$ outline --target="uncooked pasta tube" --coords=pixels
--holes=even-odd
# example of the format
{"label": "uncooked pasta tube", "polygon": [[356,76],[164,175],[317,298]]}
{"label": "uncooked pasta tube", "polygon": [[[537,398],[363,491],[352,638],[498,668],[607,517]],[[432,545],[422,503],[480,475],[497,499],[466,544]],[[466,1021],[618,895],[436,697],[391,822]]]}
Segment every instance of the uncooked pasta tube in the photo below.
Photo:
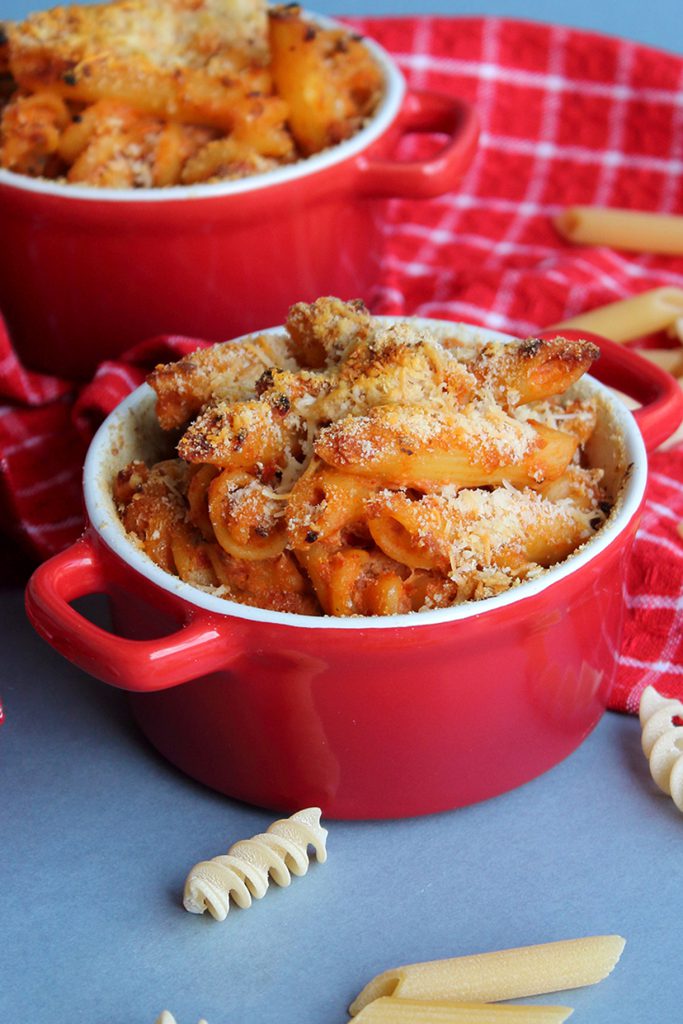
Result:
{"label": "uncooked pasta tube", "polygon": [[626,941],[617,934],[566,940],[545,944],[402,966],[376,976],[361,992],[348,1011],[355,1016],[372,1000],[385,996],[415,999],[493,1002],[570,989],[597,983],[609,974],[619,959]]}
{"label": "uncooked pasta tube", "polygon": [[668,328],[683,314],[683,289],[672,287],[661,287],[593,309],[555,325],[553,329],[572,329],[590,331],[617,342],[633,340]]}
{"label": "uncooked pasta tube", "polygon": [[683,374],[683,345],[670,348],[638,348],[638,354],[643,357],[654,363],[674,376],[679,377]]}
{"label": "uncooked pasta tube", "polygon": [[438,1000],[429,1001],[388,997],[380,997],[367,1005],[354,1019],[361,1024],[417,1024],[471,1024],[563,1024],[573,1012],[572,1008],[561,1006],[507,1005],[480,1003],[462,1003]]}
{"label": "uncooked pasta tube", "polygon": [[[156,1024],[177,1024],[175,1017],[167,1010],[163,1010],[155,1023]],[[198,1024],[208,1024],[204,1019],[200,1019]]]}
{"label": "uncooked pasta tube", "polygon": [[557,231],[570,242],[583,245],[603,245],[630,251],[671,255],[683,255],[683,216],[636,211],[626,209],[576,206],[567,209],[558,215],[554,221]]}
{"label": "uncooked pasta tube", "polygon": [[669,337],[677,340],[683,344],[683,316],[679,316],[669,327],[667,330]]}

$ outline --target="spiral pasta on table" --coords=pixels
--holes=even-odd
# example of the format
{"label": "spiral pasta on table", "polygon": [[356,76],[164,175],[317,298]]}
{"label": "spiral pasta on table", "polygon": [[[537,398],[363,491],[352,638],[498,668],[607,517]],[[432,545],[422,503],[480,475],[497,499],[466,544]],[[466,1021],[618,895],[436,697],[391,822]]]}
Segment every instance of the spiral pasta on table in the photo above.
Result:
{"label": "spiral pasta on table", "polygon": [[656,784],[665,794],[670,795],[676,807],[683,812],[683,702],[673,698],[665,698],[653,686],[647,686],[643,692],[639,708],[639,717],[642,729],[642,749],[649,762],[651,775]]}
{"label": "spiral pasta on table", "polygon": [[30,15],[24,22],[0,24],[0,167],[26,175],[91,186],[115,188],[165,187],[248,177],[309,156],[354,135],[375,110],[383,89],[382,72],[357,35],[345,29],[320,27],[305,17],[295,3],[270,8],[261,0],[118,0],[111,3],[63,6]]}
{"label": "spiral pasta on table", "polygon": [[411,613],[494,596],[538,575],[576,550],[599,530],[612,509],[598,467],[588,466],[584,451],[597,423],[595,400],[571,388],[600,353],[592,343],[555,338],[505,343],[459,338],[457,325],[428,326],[418,321],[373,319],[362,302],[325,298],[292,306],[284,330],[220,344],[155,369],[147,380],[155,392],[158,424],[176,440],[176,455],[149,466],[137,460],[118,472],[113,492],[123,526],[154,562],[187,582],[236,602],[305,615],[359,616]]}
{"label": "spiral pasta on table", "polygon": [[252,899],[260,899],[265,895],[271,878],[281,887],[289,886],[292,874],[301,876],[306,874],[309,866],[308,846],[312,844],[318,863],[327,859],[326,846],[327,830],[320,825],[320,808],[307,808],[270,825],[267,832],[233,844],[226,854],[195,865],[189,873],[184,887],[183,906],[191,913],[201,914],[208,910],[216,920],[223,921],[228,915],[231,898],[241,908],[251,907]]}

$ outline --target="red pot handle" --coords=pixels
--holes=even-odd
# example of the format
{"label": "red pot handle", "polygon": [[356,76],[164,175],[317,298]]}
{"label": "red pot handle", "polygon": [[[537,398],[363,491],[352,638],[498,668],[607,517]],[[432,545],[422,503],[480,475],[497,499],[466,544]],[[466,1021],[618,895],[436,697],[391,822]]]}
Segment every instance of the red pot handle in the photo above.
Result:
{"label": "red pot handle", "polygon": [[624,393],[641,403],[641,408],[632,410],[648,451],[652,451],[671,436],[683,420],[683,391],[673,376],[635,351],[605,338],[588,332],[561,329],[541,331],[540,337],[551,338],[560,335],[569,339],[584,339],[592,341],[601,348],[601,356],[591,369],[591,375],[603,383]]}
{"label": "red pot handle", "polygon": [[25,598],[28,617],[35,629],[61,654],[87,672],[116,687],[132,691],[145,692],[166,689],[228,665],[239,654],[227,636],[223,618],[192,607],[183,626],[176,632],[164,638],[149,640],[131,640],[120,637],[92,623],[72,608],[69,602],[88,594],[108,593],[108,582],[101,556],[87,533],[82,539],[38,567],[28,582]]}
{"label": "red pot handle", "polygon": [[465,100],[428,91],[412,90],[407,94],[395,125],[401,135],[417,132],[436,132],[445,134],[450,138],[443,149],[431,160],[404,162],[388,159],[378,159],[362,154],[357,159],[359,174],[357,188],[362,195],[379,197],[428,198],[444,194],[456,185],[468,167],[474,155],[479,135],[479,120],[474,107]]}

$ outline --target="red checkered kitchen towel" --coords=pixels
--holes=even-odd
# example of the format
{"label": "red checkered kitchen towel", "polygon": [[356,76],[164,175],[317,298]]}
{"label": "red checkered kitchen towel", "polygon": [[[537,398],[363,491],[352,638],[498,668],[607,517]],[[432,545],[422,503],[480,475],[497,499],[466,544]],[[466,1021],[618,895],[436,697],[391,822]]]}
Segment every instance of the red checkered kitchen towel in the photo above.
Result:
{"label": "red checkered kitchen towel", "polygon": [[[525,336],[586,309],[662,285],[683,286],[683,260],[626,254],[605,248],[575,248],[563,242],[552,229],[551,216],[571,204],[607,205],[683,213],[683,60],[632,43],[563,28],[494,18],[421,18],[354,21],[354,25],[392,52],[411,85],[466,97],[477,106],[483,128],[478,152],[458,191],[428,202],[392,201],[385,222],[386,253],[382,286],[374,312],[432,316],[467,321]],[[194,349],[198,342],[181,338],[156,339],[138,346],[119,361],[106,363],[80,393],[72,384],[27,373],[19,366],[6,335],[0,335],[0,526],[6,536],[18,537],[35,558],[44,558],[70,544],[82,529],[80,478],[83,456],[94,426],[127,392],[142,381],[149,366]],[[628,618],[618,681],[610,702],[613,710],[635,712],[642,688],[650,682],[666,693],[683,697],[683,543],[675,528],[683,518],[683,446],[653,454],[648,504],[629,571],[627,596]]]}

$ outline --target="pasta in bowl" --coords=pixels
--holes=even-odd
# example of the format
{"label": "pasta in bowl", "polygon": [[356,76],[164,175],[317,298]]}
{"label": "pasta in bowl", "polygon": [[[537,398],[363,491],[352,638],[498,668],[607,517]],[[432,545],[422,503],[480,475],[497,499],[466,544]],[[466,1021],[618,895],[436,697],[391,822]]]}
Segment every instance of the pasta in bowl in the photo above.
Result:
{"label": "pasta in bowl", "polygon": [[[0,28],[0,213],[4,232],[0,258],[0,304],[19,355],[29,368],[76,379],[90,378],[98,364],[148,337],[172,332],[215,341],[283,320],[292,296],[372,294],[380,275],[382,202],[391,197],[423,199],[455,189],[478,144],[478,119],[471,105],[458,97],[407,88],[396,63],[381,47],[338,23],[291,5],[268,8],[263,0],[119,0],[111,4],[62,6]],[[445,143],[432,157],[408,162],[398,159],[401,139],[414,132],[438,133]]]}
{"label": "pasta in bowl", "polygon": [[558,338],[479,342],[454,328],[439,331],[410,321],[386,323],[370,316],[363,304],[325,298],[291,308],[285,329],[202,350],[150,374],[159,425],[178,443],[168,459],[149,465],[137,459],[118,472],[113,493],[125,528],[155,563],[184,580],[235,601],[298,614],[389,615],[449,606],[501,593],[562,560],[596,533],[611,511],[613,499],[603,485],[603,468],[588,466],[586,452],[597,422],[597,400],[569,390],[600,353],[594,343]]}
{"label": "pasta in bowl", "polygon": [[376,109],[385,86],[380,66],[358,35],[341,27],[322,26],[307,18],[296,4],[268,8],[263,0],[116,0],[109,3],[60,7],[30,15],[24,22],[5,24],[0,51],[0,70],[6,71],[6,99],[0,94],[0,167],[23,175],[100,188],[160,188],[247,177],[308,157],[353,136]]}
{"label": "pasta in bowl", "polygon": [[[338,306],[323,346],[313,328],[326,303],[295,306],[286,324],[163,368],[121,404],[101,427],[89,450],[83,477],[89,528],[79,543],[37,569],[27,588],[27,611],[38,631],[69,659],[102,680],[128,690],[134,716],[153,745],[184,772],[232,797],[281,811],[316,805],[330,818],[402,817],[444,810],[503,793],[553,766],[582,742],[604,712],[615,671],[622,627],[625,566],[641,512],[646,476],[646,448],[659,444],[683,416],[681,393],[661,370],[600,339],[599,372],[643,402],[637,421],[607,387],[585,372],[597,339],[543,337],[528,345],[479,328],[422,320],[370,319],[359,306]],[[492,528],[467,533],[468,550],[489,560],[452,563],[458,523],[494,500],[496,525],[519,495],[532,509],[563,509],[562,529],[539,530],[533,516],[496,557]],[[113,620],[108,630],[87,621],[69,602],[92,591],[109,595]],[[490,411],[500,421],[490,443],[470,441],[461,419]],[[458,429],[440,449],[440,433],[409,420],[415,404]],[[566,365],[548,398],[560,347],[576,379],[567,389]],[[390,461],[379,462],[378,437],[396,440],[396,416],[405,443],[389,445]],[[232,370],[217,384],[216,355]],[[486,471],[448,484],[455,466],[459,473]],[[533,392],[529,365],[537,366],[539,393]],[[420,472],[405,477],[405,459]],[[237,461],[220,466],[225,450]],[[543,354],[555,353],[541,373]]]}

